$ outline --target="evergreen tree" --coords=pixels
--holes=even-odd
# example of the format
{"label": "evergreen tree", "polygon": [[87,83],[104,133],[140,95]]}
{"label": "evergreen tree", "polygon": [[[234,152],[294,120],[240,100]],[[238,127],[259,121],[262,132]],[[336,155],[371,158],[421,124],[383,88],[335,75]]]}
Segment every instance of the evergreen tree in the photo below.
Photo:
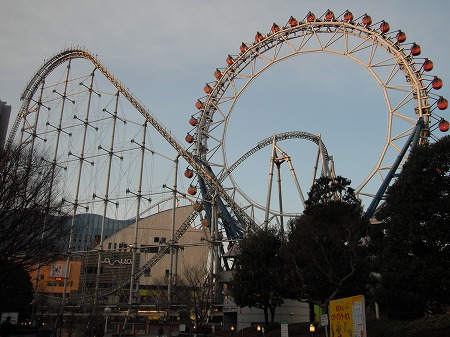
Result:
{"label": "evergreen tree", "polygon": [[443,307],[450,304],[450,140],[448,136],[435,143],[418,146],[411,152],[410,156],[397,180],[388,191],[386,200],[375,217],[382,222],[377,228],[377,232],[372,235],[375,245],[380,282],[376,293],[379,302],[387,307],[392,316],[407,318],[421,316],[426,312],[441,312]]}
{"label": "evergreen tree", "polygon": [[24,267],[11,265],[7,262],[8,266],[4,266],[4,268],[10,271],[7,273],[0,273],[0,312],[19,312],[20,316],[20,321],[30,317],[31,309],[30,303],[33,301],[33,289],[31,279],[27,271],[22,268]]}
{"label": "evergreen tree", "polygon": [[283,303],[283,293],[284,285],[281,281],[283,278],[283,266],[279,257],[280,250],[282,246],[283,241],[275,230],[269,229],[253,233],[244,238],[239,242],[238,253],[235,262],[235,268],[232,279],[230,283],[230,293],[237,305],[243,307],[245,306],[263,309],[266,326],[269,322],[269,311],[270,313],[270,323],[274,323],[275,308]]}
{"label": "evergreen tree", "polygon": [[343,297],[364,293],[369,272],[367,256],[368,230],[369,222],[364,219],[361,204],[349,186],[350,181],[342,177],[338,177],[334,179],[323,177],[318,179],[311,189],[304,213],[300,216],[291,220],[289,224],[288,245],[283,255],[293,263],[290,269],[291,291],[290,297],[300,300],[305,299],[320,306],[326,311],[330,300]]}

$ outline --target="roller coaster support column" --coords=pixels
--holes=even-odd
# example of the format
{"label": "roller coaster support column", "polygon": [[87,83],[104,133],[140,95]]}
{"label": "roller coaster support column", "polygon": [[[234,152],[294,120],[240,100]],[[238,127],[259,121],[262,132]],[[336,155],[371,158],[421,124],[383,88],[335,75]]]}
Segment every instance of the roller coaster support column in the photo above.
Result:
{"label": "roller coaster support column", "polygon": [[273,177],[273,171],[274,165],[276,158],[276,138],[273,134],[272,149],[270,163],[269,173],[268,184],[268,189],[266,201],[265,217],[264,224],[264,229],[267,230],[268,228],[268,222],[270,206],[272,189]]}
{"label": "roller coaster support column", "polygon": [[371,218],[374,214],[377,207],[379,203],[385,194],[386,191],[399,166],[407,151],[409,146],[413,148],[418,144],[422,130],[424,129],[425,125],[424,121],[422,117],[420,117],[413,131],[409,137],[401,151],[398,155],[396,160],[389,171],[378,191],[368,208],[365,214],[365,218]]}
{"label": "roller coaster support column", "polygon": [[213,288],[213,293],[212,298],[215,299],[218,292],[218,286],[217,277],[219,273],[220,260],[219,251],[219,247],[220,241],[219,232],[218,213],[217,204],[218,194],[216,193],[212,199],[212,203],[211,204],[212,208],[210,229],[211,241],[211,247],[210,276],[210,281]]}
{"label": "roller coaster support column", "polygon": [[[135,221],[135,225],[134,240],[132,248],[132,264],[130,284],[129,299],[128,305],[129,304],[127,316],[125,320],[131,315],[131,311],[133,302],[134,294],[134,289],[136,280],[135,276],[137,261],[138,240],[139,232],[140,211],[140,207],[142,199],[142,183],[144,166],[145,148],[145,137],[147,129],[147,123],[144,123],[143,130],[142,143],[139,145],[141,150],[141,157],[139,177],[139,181],[137,197],[136,217]],[[136,285],[136,287],[136,293],[138,290]]]}
{"label": "roller coaster support column", "polygon": [[167,314],[169,314],[171,309],[173,297],[173,287],[174,279],[173,270],[174,250],[179,248],[174,247],[175,239],[175,225],[176,215],[177,197],[176,192],[177,194],[177,176],[179,160],[180,155],[178,154],[175,160],[174,159],[175,165],[174,179],[173,194],[173,198],[172,221],[171,233],[170,250],[170,261],[169,272],[168,295],[168,303]]}

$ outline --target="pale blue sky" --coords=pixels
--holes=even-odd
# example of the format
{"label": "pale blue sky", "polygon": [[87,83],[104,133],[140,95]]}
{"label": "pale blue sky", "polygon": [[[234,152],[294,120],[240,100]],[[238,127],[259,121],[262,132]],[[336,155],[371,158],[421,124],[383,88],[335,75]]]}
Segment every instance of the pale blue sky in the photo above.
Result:
{"label": "pale blue sky", "polygon": [[[67,47],[80,45],[97,55],[103,64],[125,84],[177,138],[182,140],[190,129],[188,122],[190,115],[194,113],[196,100],[204,95],[203,88],[205,83],[213,80],[214,69],[224,67],[227,54],[237,54],[241,42],[252,42],[256,31],[268,32],[273,22],[284,25],[291,15],[301,20],[310,10],[320,17],[329,7],[337,16],[349,8],[356,18],[368,12],[375,22],[387,20],[392,30],[401,29],[407,33],[408,41],[421,44],[423,56],[432,59],[434,63],[433,73],[444,79],[444,88],[440,93],[449,99],[450,77],[450,27],[448,23],[450,4],[447,0],[401,0],[359,1],[289,0],[284,1],[244,0],[211,1],[199,0],[169,1],[165,0],[131,1],[107,0],[41,1],[3,0],[0,13],[2,28],[0,35],[0,99],[13,106],[11,123],[20,107],[19,99],[23,89],[34,73],[48,57]],[[249,142],[238,142],[239,153],[244,153],[260,140],[276,132],[291,131],[322,133],[326,146],[335,159],[338,172],[347,177],[357,180],[362,152],[375,150],[370,147],[371,140],[384,141],[385,120],[372,110],[385,104],[371,78],[357,67],[347,68],[347,62],[335,69],[340,62],[322,55],[304,60],[290,60],[278,68],[274,67],[258,82],[251,86],[241,100],[242,107],[252,106],[238,117],[240,121],[228,126],[232,135],[244,133]],[[300,117],[295,106],[296,92],[291,88],[270,99],[270,85],[282,86],[284,75],[307,79],[303,85],[308,87],[307,98],[315,103],[313,114],[323,109],[333,112],[333,118],[321,131],[307,123],[295,123]],[[367,100],[373,97],[375,101],[362,106],[361,99]],[[239,128],[244,123],[256,128]],[[277,103],[283,106],[281,111],[275,111]],[[269,123],[256,127],[262,120]],[[443,115],[450,119],[446,110]]]}

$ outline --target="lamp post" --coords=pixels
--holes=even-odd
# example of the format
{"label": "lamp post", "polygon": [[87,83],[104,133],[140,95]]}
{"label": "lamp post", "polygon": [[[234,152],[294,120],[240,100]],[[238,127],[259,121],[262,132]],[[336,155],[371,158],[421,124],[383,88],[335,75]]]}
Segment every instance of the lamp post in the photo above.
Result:
{"label": "lamp post", "polygon": [[315,326],[314,324],[310,324],[310,330],[309,328],[311,335],[311,337],[314,337],[315,333]]}
{"label": "lamp post", "polygon": [[104,312],[105,318],[105,322],[104,333],[106,337],[106,335],[108,330],[107,329],[108,322],[108,318],[111,313],[112,309],[109,307],[105,307]]}

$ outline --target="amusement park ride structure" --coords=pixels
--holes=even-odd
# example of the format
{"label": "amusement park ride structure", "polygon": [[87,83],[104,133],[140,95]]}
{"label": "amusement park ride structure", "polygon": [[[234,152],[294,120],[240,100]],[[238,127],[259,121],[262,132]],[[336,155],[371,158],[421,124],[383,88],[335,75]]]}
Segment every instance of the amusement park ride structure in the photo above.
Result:
{"label": "amusement park ride structure", "polygon": [[[355,18],[349,10],[337,16],[328,9],[320,18],[309,12],[301,21],[291,16],[284,25],[273,24],[267,34],[257,32],[253,42],[240,44],[239,53],[226,56],[225,67],[216,69],[213,80],[204,87],[205,95],[195,102],[196,111],[189,120],[191,129],[186,136],[187,148],[100,62],[96,55],[84,49],[69,48],[51,57],[35,74],[22,94],[23,103],[9,136],[7,146],[18,143],[31,149],[38,148],[48,155],[54,169],[62,172],[67,193],[64,199],[74,218],[78,212],[88,209],[108,217],[136,218],[136,233],[133,247],[139,247],[139,219],[146,202],[161,203],[158,198],[173,196],[173,208],[179,193],[196,204],[194,211],[173,234],[168,244],[146,264],[139,267],[134,254],[132,278],[122,280],[110,289],[98,293],[97,297],[102,298],[130,284],[130,306],[133,289],[138,279],[167,253],[173,254],[173,247],[186,230],[201,218],[200,225],[205,225],[214,232],[212,257],[215,274],[225,267],[221,258],[222,243],[237,240],[247,233],[269,226],[284,228],[284,218],[300,214],[284,212],[279,169],[284,162],[288,165],[301,201],[305,200],[289,153],[282,150],[281,141],[289,139],[309,140],[317,145],[317,154],[310,184],[320,175],[336,176],[333,161],[319,136],[297,131],[274,134],[261,141],[232,164],[228,163],[225,141],[228,123],[239,98],[256,78],[276,63],[304,54],[323,53],[340,55],[363,67],[380,87],[387,107],[387,132],[385,142],[374,168],[356,189],[358,195],[373,198],[366,215],[372,217],[393,177],[400,171],[410,149],[415,145],[435,140],[434,131],[448,131],[449,124],[438,112],[447,109],[448,101],[434,92],[441,89],[443,81],[439,77],[427,75],[433,68],[432,60],[420,58],[422,48],[416,43],[406,43],[406,34],[399,30],[392,32],[386,20],[374,23],[368,14]],[[266,204],[257,203],[239,186],[233,175],[235,168],[261,149],[272,146]],[[163,156],[167,166],[155,171],[171,172],[178,169],[178,158],[184,159],[188,165],[184,173],[185,178],[192,179],[186,195],[178,190],[176,173],[173,190],[160,181],[146,185],[155,155],[160,155],[153,148],[153,129],[175,150],[174,156]],[[271,203],[274,171],[278,172],[278,208]],[[381,186],[376,193],[367,190],[370,183]],[[67,254],[69,263],[72,255],[72,231]],[[103,249],[103,233],[98,246],[99,262]],[[156,185],[167,189],[158,190]]]}

